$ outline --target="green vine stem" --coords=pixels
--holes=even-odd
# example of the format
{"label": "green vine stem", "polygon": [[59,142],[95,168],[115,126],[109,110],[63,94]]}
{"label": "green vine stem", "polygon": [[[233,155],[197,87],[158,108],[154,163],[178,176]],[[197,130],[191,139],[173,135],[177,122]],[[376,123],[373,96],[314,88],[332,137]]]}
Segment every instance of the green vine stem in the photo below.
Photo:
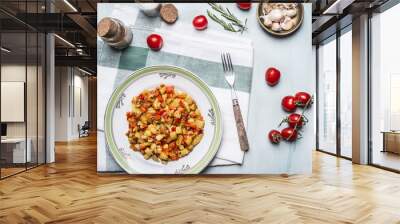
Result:
{"label": "green vine stem", "polygon": [[[305,112],[308,108],[313,102],[314,101],[314,97],[313,95],[303,108],[301,115],[301,117],[305,117],[304,114]],[[297,131],[297,134],[301,136],[300,131],[298,127],[298,123],[297,122],[294,128],[295,131]],[[288,140],[293,136],[294,132],[293,131],[292,135],[291,135],[285,140]]]}

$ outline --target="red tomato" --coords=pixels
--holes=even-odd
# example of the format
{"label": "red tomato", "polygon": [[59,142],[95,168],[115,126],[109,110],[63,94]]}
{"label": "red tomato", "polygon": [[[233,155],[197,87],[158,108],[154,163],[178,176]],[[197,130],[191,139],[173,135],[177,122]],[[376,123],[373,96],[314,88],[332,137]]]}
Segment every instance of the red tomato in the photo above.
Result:
{"label": "red tomato", "polygon": [[292,142],[296,140],[297,140],[298,136],[298,131],[296,129],[290,127],[283,129],[281,132],[282,138],[287,141]]}
{"label": "red tomato", "polygon": [[275,130],[271,130],[268,135],[268,137],[271,143],[275,144],[279,144],[282,138],[281,133],[279,131]]}
{"label": "red tomato", "polygon": [[147,37],[147,44],[149,48],[155,51],[157,51],[161,49],[163,45],[163,40],[161,36],[157,34],[152,34]]}
{"label": "red tomato", "polygon": [[305,120],[304,116],[296,113],[293,113],[289,115],[286,120],[289,126],[289,127],[294,128],[301,128],[305,124]]}
{"label": "red tomato", "polygon": [[174,91],[174,86],[166,86],[166,88],[165,92],[168,94],[172,94]]}
{"label": "red tomato", "polygon": [[310,106],[313,102],[312,103],[312,98],[310,94],[306,92],[299,92],[295,94],[295,102],[297,106],[302,107]]}
{"label": "red tomato", "polygon": [[198,30],[202,30],[206,29],[208,24],[208,20],[207,20],[206,16],[202,15],[201,15],[194,17],[194,18],[192,22],[193,26]]}
{"label": "red tomato", "polygon": [[293,96],[285,96],[282,100],[281,104],[283,109],[288,112],[294,112],[296,110],[296,106],[295,99]]}
{"label": "red tomato", "polygon": [[251,7],[251,2],[238,2],[237,5],[240,9],[245,10],[249,10]]}
{"label": "red tomato", "polygon": [[279,70],[275,68],[271,67],[272,68],[268,68],[265,74],[265,79],[268,85],[270,86],[274,86],[278,84],[281,76],[281,74]]}

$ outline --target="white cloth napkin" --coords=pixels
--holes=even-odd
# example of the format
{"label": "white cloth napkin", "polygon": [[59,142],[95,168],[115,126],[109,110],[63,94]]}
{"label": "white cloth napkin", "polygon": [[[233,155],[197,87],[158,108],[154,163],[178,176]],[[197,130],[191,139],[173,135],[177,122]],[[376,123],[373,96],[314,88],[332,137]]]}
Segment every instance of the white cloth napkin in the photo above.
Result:
{"label": "white cloth napkin", "polygon": [[[155,31],[164,37],[165,44],[162,51],[191,57],[221,63],[221,52],[229,52],[233,60],[233,64],[252,68],[253,64],[253,49],[251,40],[244,38],[235,36],[224,31],[210,30],[198,31],[186,24],[178,23],[173,26],[165,25]],[[223,118],[223,138],[218,152],[215,158],[209,166],[243,164],[244,153],[240,148],[239,140],[233,110],[230,89],[210,87],[219,102]],[[238,96],[243,118],[246,125],[247,123],[247,115],[250,93],[237,91]],[[221,76],[223,76],[222,68],[221,64]]]}

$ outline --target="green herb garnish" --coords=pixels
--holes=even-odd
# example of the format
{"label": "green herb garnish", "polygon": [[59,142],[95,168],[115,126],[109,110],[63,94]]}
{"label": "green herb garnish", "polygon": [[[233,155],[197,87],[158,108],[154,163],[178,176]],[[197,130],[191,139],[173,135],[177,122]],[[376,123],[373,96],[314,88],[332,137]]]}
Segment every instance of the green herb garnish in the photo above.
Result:
{"label": "green herb garnish", "polygon": [[209,3],[209,4],[213,10],[217,12],[224,18],[230,22],[225,21],[221,18],[220,18],[208,10],[207,11],[208,16],[213,20],[218,23],[226,30],[232,32],[239,32],[243,33],[243,31],[247,30],[247,17],[244,23],[231,13],[228,8],[223,8],[222,6],[215,3]]}

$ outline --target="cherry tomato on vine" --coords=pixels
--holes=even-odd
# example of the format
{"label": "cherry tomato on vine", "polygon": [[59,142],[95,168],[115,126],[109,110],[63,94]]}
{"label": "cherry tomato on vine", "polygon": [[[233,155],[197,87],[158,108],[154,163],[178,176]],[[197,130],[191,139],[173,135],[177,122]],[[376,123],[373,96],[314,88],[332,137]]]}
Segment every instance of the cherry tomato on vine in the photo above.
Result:
{"label": "cherry tomato on vine", "polygon": [[287,124],[288,122],[289,127],[294,128],[299,128],[303,127],[306,121],[306,120],[304,116],[305,115],[301,115],[296,113],[291,113],[286,119]]}
{"label": "cherry tomato on vine", "polygon": [[281,104],[283,109],[288,112],[294,112],[296,109],[295,97],[291,96],[285,96],[282,100]]}
{"label": "cherry tomato on vine", "polygon": [[292,142],[296,141],[298,137],[298,131],[296,129],[289,127],[284,129],[281,132],[282,138],[287,141]]}
{"label": "cherry tomato on vine", "polygon": [[310,106],[313,102],[312,101],[312,97],[309,93],[305,92],[299,92],[295,94],[295,102],[297,106],[302,107]]}
{"label": "cherry tomato on vine", "polygon": [[271,130],[268,135],[268,137],[271,143],[275,144],[279,144],[282,138],[281,133],[279,131],[275,130]]}

